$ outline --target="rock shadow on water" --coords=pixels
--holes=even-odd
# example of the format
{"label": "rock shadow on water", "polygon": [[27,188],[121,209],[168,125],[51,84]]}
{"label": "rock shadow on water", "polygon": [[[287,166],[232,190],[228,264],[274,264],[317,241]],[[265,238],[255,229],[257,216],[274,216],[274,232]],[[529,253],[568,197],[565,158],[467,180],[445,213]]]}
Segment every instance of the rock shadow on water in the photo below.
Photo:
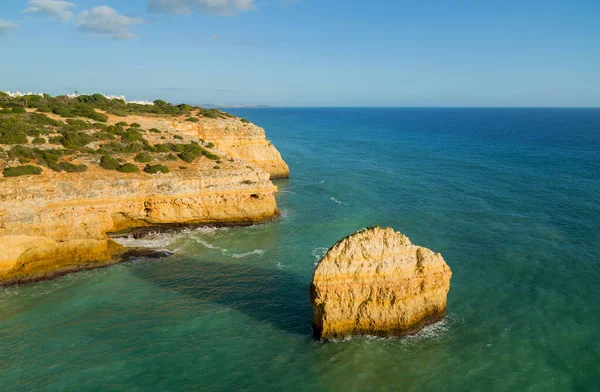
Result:
{"label": "rock shadow on water", "polygon": [[268,323],[283,331],[298,335],[312,336],[312,329],[311,325],[312,309],[308,299],[309,282],[305,282],[302,278],[284,270],[248,264],[227,262],[201,261],[197,259],[179,259],[175,262],[161,263],[157,268],[136,270],[136,274],[160,288],[176,291],[202,302],[210,302],[225,307],[235,309],[261,322]]}

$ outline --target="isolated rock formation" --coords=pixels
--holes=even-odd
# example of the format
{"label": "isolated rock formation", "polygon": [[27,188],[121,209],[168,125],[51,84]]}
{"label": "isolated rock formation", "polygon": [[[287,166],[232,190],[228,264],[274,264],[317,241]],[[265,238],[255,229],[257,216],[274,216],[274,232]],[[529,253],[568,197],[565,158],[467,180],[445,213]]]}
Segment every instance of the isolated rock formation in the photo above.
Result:
{"label": "isolated rock formation", "polygon": [[336,243],[321,260],[315,270],[310,290],[310,297],[313,308],[313,329],[315,337],[322,340],[339,339],[353,335],[397,336],[416,333],[425,326],[443,319],[446,311],[446,301],[452,273],[440,254],[423,247],[413,245],[407,237],[389,228],[372,227],[357,232]]}

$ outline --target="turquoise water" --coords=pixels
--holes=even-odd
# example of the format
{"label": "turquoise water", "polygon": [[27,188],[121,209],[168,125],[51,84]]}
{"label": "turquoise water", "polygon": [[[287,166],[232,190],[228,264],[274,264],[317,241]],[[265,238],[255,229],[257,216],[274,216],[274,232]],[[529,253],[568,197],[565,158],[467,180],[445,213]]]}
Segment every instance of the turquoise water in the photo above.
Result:
{"label": "turquoise water", "polygon": [[[292,179],[277,182],[281,220],[249,228],[201,229],[155,235],[136,244],[174,250],[176,255],[164,259],[140,260],[21,287],[0,288],[0,390],[5,391],[37,390],[92,391],[102,390],[281,391],[436,391],[440,390],[539,391],[600,391],[600,109],[242,109],[233,111],[263,126],[292,169]],[[336,240],[360,228],[375,224],[395,227],[416,243],[442,253],[453,271],[447,318],[417,335],[401,339],[356,338],[322,345],[311,338],[311,311],[307,291],[314,264]]]}

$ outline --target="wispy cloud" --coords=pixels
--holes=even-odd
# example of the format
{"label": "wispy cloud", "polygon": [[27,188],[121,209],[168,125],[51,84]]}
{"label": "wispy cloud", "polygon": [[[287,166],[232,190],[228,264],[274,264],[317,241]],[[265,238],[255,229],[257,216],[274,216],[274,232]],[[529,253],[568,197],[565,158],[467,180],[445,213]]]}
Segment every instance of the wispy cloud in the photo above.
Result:
{"label": "wispy cloud", "polygon": [[16,24],[1,20],[0,21],[0,35],[1,35],[10,31],[16,28],[18,28],[18,25]]}
{"label": "wispy cloud", "polygon": [[251,11],[256,9],[254,0],[149,0],[149,10],[152,12],[168,14],[178,14],[183,15],[190,14],[194,8],[208,14],[223,16],[231,16],[241,12]]}
{"label": "wispy cloud", "polygon": [[119,13],[113,8],[106,6],[98,6],[82,12],[76,25],[77,29],[84,32],[93,34],[122,40],[134,38],[136,35],[130,31],[130,28],[144,23],[143,19],[138,17],[128,17]]}
{"label": "wispy cloud", "polygon": [[65,22],[69,20],[73,17],[73,12],[69,11],[69,9],[75,7],[74,3],[61,0],[31,0],[27,2],[31,6],[23,12],[30,13],[34,13],[39,14],[60,22]]}

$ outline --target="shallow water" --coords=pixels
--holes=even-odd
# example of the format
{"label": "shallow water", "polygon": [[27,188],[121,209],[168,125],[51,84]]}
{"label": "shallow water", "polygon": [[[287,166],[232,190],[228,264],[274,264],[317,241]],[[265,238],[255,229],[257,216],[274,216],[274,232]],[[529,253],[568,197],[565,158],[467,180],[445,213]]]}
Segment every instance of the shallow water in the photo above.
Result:
{"label": "shallow water", "polygon": [[[364,391],[459,390],[530,391],[600,390],[600,323],[600,109],[241,109],[232,111],[263,126],[290,166],[292,179],[277,181],[280,220],[249,228],[197,229],[161,234],[131,243],[175,251],[174,257],[135,261],[25,286],[0,289],[0,390],[183,390]],[[374,224],[393,227],[409,236],[413,242],[442,253],[453,271],[447,318],[417,335],[400,339],[357,338],[322,345],[311,338],[311,311],[307,290],[315,263],[334,242],[356,230]]]}

